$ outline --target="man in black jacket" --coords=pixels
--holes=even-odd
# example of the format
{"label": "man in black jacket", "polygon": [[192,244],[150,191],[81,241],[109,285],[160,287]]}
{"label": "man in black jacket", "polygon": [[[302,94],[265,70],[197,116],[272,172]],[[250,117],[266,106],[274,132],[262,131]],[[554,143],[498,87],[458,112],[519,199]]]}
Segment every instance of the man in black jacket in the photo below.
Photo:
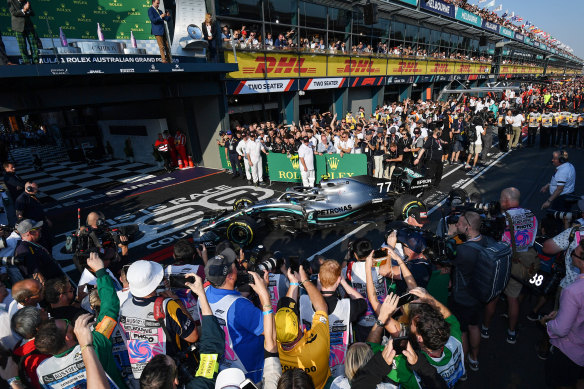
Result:
{"label": "man in black jacket", "polygon": [[[25,183],[15,172],[15,167],[13,163],[9,162],[4,162],[3,167],[5,171],[4,177],[3,179],[6,186],[10,195],[12,201],[15,202],[18,197],[24,190]],[[1,36],[0,41],[1,43]]]}
{"label": "man in black jacket", "polygon": [[39,64],[39,54],[37,42],[38,38],[31,17],[35,15],[29,0],[7,0],[11,15],[11,25],[16,37],[24,65],[30,63]]}
{"label": "man in black jacket", "polygon": [[8,57],[7,56],[5,46],[2,39],[2,35],[0,31],[0,66],[7,65],[11,65],[11,64]]}

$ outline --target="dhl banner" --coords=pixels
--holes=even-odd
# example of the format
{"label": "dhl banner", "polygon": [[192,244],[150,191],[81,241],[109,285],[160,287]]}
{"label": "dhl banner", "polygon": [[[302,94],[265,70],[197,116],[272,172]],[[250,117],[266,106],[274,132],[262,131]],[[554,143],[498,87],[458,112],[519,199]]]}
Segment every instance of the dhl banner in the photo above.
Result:
{"label": "dhl banner", "polygon": [[[439,60],[424,60],[351,56],[304,55],[277,53],[256,53],[240,52],[236,54],[239,67],[238,71],[229,73],[227,77],[233,79],[246,79],[279,78],[287,77],[294,78],[319,78],[323,77],[338,78],[370,76],[378,76],[447,75],[488,74],[491,70],[491,65],[468,62]],[[236,63],[232,52],[225,51],[225,59],[227,63]]]}

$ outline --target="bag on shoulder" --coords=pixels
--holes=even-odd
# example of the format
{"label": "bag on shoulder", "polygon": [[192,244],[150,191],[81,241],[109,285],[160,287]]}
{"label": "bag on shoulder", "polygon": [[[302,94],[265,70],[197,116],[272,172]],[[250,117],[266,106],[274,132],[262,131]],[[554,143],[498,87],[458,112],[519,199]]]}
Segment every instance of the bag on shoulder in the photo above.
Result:
{"label": "bag on shoulder", "polygon": [[472,127],[467,133],[469,142],[472,143],[476,142],[478,138],[477,135],[476,127],[472,126]]}
{"label": "bag on shoulder", "polygon": [[484,303],[489,302],[501,293],[505,288],[509,280],[511,272],[511,262],[512,252],[511,247],[507,244],[502,242],[498,242],[489,237],[485,237],[486,242],[466,242],[472,247],[476,249],[478,253],[472,276],[472,285],[470,288],[475,298]]}

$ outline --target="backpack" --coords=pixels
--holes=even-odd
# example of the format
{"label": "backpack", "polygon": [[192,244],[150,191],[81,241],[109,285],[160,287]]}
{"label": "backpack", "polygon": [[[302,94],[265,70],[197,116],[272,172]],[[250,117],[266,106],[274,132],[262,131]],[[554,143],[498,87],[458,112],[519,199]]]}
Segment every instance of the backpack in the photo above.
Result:
{"label": "backpack", "polygon": [[471,144],[476,142],[478,138],[477,135],[476,125],[471,125],[471,127],[467,133],[468,139],[468,140]]}
{"label": "backpack", "polygon": [[470,289],[473,296],[483,303],[489,302],[501,293],[506,286],[510,278],[511,270],[512,249],[509,245],[503,242],[497,241],[489,237],[485,237],[486,242],[467,242],[465,243],[477,250],[478,254],[472,276]]}

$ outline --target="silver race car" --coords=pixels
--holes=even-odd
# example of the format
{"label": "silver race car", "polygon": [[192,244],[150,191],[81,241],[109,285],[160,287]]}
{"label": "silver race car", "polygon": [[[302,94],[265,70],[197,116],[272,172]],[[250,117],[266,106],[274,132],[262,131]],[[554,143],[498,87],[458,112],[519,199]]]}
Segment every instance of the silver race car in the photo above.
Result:
{"label": "silver race car", "polygon": [[250,245],[262,231],[282,229],[291,233],[334,227],[340,223],[369,221],[374,218],[383,217],[387,220],[404,220],[413,212],[426,212],[426,205],[413,194],[401,194],[402,188],[395,188],[396,182],[365,176],[327,180],[314,187],[292,187],[277,198],[258,201],[250,195],[241,196],[235,200],[232,211],[225,211],[204,219],[193,235],[195,243],[216,243],[225,238],[242,247]]}

